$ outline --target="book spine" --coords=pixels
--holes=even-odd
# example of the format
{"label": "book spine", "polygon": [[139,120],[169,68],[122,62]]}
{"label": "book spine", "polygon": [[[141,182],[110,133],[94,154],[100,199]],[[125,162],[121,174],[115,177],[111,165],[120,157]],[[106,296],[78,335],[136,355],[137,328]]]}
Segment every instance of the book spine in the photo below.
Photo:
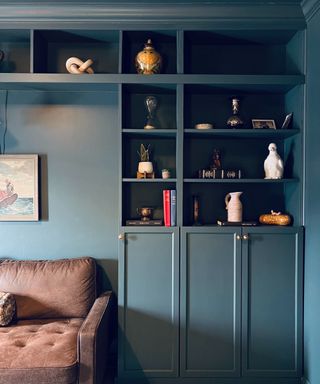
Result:
{"label": "book spine", "polygon": [[163,202],[164,220],[164,225],[168,227],[170,226],[171,217],[170,216],[170,190],[163,190]]}
{"label": "book spine", "polygon": [[171,190],[170,193],[170,204],[171,222],[171,226],[176,226],[176,190]]}

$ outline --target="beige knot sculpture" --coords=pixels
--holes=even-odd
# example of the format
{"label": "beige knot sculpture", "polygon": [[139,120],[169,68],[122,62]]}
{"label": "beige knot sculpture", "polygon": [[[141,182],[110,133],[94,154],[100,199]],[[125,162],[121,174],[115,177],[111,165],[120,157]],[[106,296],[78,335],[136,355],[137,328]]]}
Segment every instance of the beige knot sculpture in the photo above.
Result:
{"label": "beige knot sculpture", "polygon": [[93,68],[89,67],[93,64],[93,60],[89,59],[84,62],[80,59],[76,57],[70,57],[66,62],[66,68],[70,74],[82,74],[86,72],[89,74],[94,74]]}

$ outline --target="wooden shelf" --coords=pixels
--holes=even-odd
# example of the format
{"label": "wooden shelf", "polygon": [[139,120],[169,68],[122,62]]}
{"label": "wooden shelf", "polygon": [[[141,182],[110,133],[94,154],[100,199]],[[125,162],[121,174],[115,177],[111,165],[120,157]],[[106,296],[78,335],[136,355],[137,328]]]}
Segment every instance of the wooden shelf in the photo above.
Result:
{"label": "wooden shelf", "polygon": [[148,179],[127,178],[123,178],[122,181],[122,182],[129,183],[173,183],[177,181],[177,179],[176,178],[164,179],[160,178]]}
{"label": "wooden shelf", "polygon": [[177,129],[145,129],[142,128],[138,129],[122,129],[122,133],[126,135],[131,136],[140,137],[138,136],[144,137],[148,136],[155,137],[175,137],[177,133]]}
{"label": "wooden shelf", "polygon": [[171,84],[187,84],[214,88],[219,92],[224,90],[228,92],[241,90],[242,93],[256,91],[278,93],[286,92],[294,87],[305,82],[305,77],[301,75],[198,75],[174,74],[164,74],[147,76],[134,74],[114,74],[74,75],[66,73],[57,74],[35,73],[1,73],[1,86],[6,89],[29,89],[52,90],[77,90],[81,89],[91,91],[108,90],[110,87],[116,90],[118,84],[156,84],[164,86]]}
{"label": "wooden shelf", "polygon": [[284,179],[244,179],[246,178],[240,179],[205,179],[189,178],[185,178],[182,180],[186,183],[215,183],[219,184],[224,183],[233,183],[237,184],[242,183],[249,183],[270,184],[268,183],[275,184],[281,184],[298,182],[300,180],[296,178]]}
{"label": "wooden shelf", "polygon": [[301,132],[297,129],[275,129],[277,130],[271,129],[216,129],[211,129],[206,130],[190,129],[185,129],[184,133],[189,136],[197,136],[202,137],[206,136],[224,138],[270,138],[281,139],[291,137]]}

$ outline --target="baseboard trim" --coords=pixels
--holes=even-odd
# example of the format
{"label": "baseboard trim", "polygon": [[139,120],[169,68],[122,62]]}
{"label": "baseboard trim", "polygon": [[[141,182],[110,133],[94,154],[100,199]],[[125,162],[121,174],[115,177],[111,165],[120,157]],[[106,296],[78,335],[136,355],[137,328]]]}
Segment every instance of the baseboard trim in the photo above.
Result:
{"label": "baseboard trim", "polygon": [[303,383],[301,378],[288,378],[260,377],[262,378],[254,377],[245,377],[223,378],[177,378],[149,378],[145,377],[140,379],[124,378],[116,378],[115,381],[116,384],[272,384],[310,384],[308,383]]}

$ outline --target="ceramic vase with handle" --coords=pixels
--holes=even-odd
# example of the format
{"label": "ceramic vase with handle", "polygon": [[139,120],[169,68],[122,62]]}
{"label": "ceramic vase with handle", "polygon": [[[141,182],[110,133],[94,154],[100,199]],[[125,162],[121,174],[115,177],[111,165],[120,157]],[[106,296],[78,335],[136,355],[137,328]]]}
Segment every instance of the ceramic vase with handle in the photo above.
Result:
{"label": "ceramic vase with handle", "polygon": [[227,219],[230,222],[242,222],[242,204],[240,200],[240,197],[243,192],[229,192],[225,197],[226,208],[228,212]]}

